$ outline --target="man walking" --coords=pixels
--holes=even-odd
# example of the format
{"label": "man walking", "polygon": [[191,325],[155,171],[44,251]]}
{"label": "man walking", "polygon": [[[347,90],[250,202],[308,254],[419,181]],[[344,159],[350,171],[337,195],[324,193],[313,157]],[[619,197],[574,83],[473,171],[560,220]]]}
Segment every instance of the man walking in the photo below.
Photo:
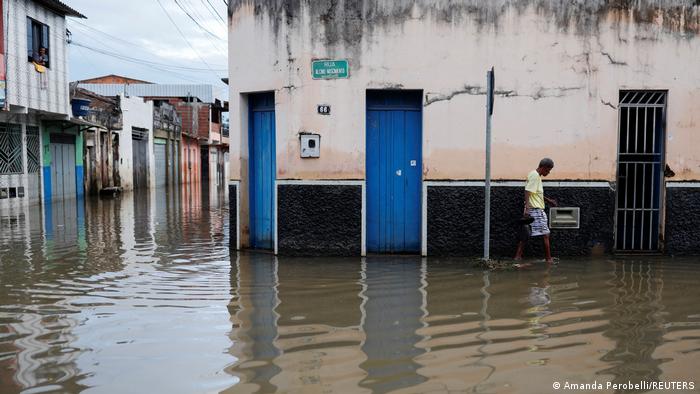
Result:
{"label": "man walking", "polygon": [[[546,213],[544,211],[545,205],[545,201],[555,207],[557,204],[556,200],[545,197],[543,190],[542,177],[546,177],[554,167],[554,163],[552,159],[548,158],[543,158],[540,162],[538,168],[532,171],[528,174],[524,197],[524,208],[523,217],[530,217],[534,220],[531,225],[531,236],[543,236],[546,263],[552,263],[553,261],[551,254],[549,233],[550,235],[550,230],[548,226]],[[526,241],[520,239],[514,259],[521,260]]]}

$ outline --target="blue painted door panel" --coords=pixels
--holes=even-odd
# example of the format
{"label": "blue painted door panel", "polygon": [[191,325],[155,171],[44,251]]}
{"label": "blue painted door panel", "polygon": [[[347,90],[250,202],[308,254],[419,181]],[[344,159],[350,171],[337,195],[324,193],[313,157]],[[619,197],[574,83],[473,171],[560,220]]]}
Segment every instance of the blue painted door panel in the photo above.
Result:
{"label": "blue painted door panel", "polygon": [[274,93],[262,93],[250,95],[249,134],[249,150],[250,154],[249,169],[249,177],[250,231],[251,247],[259,249],[273,249],[274,233],[274,183],[276,174],[275,151],[275,126]]}
{"label": "blue painted door panel", "polygon": [[421,101],[420,92],[387,92],[376,91],[367,93],[367,159],[366,163],[367,183],[367,248],[368,252],[391,253],[420,252],[422,156],[421,143],[422,134]]}

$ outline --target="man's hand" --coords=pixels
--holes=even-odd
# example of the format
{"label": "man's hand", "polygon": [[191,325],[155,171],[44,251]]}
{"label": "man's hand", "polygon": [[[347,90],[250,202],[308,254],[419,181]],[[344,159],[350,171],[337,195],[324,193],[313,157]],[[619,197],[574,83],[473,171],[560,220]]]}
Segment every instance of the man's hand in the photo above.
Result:
{"label": "man's hand", "polygon": [[546,198],[545,196],[545,200],[552,206],[557,207],[558,205],[558,204],[557,200],[550,198]]}

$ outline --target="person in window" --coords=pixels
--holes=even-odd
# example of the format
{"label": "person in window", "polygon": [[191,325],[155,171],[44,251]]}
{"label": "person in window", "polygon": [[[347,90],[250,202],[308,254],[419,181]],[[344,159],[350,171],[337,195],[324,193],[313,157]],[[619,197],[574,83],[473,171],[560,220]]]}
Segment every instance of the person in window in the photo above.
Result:
{"label": "person in window", "polygon": [[40,88],[44,90],[48,88],[48,76],[46,72],[49,59],[45,47],[40,47],[38,53],[34,53],[32,57],[32,62],[37,73],[38,72],[40,77],[39,80]]}
{"label": "person in window", "polygon": [[42,66],[46,66],[48,62],[48,56],[46,52],[46,48],[44,47],[40,47],[38,51],[38,53],[34,53],[33,57],[33,61],[34,63]]}

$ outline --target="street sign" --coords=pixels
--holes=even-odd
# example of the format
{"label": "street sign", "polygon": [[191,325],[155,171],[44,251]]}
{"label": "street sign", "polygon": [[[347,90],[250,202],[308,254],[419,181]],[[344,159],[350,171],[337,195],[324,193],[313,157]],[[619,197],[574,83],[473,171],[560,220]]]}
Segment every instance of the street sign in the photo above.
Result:
{"label": "street sign", "polygon": [[493,115],[494,101],[495,79],[495,71],[493,66],[488,74],[487,88],[489,115]]}
{"label": "street sign", "polygon": [[349,66],[347,60],[318,60],[312,62],[312,79],[334,79],[349,78]]}

